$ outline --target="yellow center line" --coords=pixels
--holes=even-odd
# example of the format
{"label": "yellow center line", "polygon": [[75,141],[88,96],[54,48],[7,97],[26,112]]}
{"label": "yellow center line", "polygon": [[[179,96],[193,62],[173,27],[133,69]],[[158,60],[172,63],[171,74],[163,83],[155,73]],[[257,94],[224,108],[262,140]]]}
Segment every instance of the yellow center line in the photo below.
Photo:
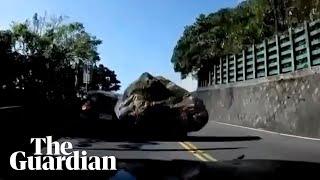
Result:
{"label": "yellow center line", "polygon": [[179,144],[193,154],[194,156],[203,161],[216,161],[218,160],[214,158],[210,155],[201,150],[200,150],[194,145],[190,142],[179,142]]}
{"label": "yellow center line", "polygon": [[207,153],[203,151],[198,149],[195,145],[190,142],[184,142],[188,145],[190,145],[188,146],[194,149],[197,149],[198,150],[200,154],[203,154],[201,155],[205,157],[209,160],[212,161],[216,161],[218,160],[212,157],[212,156]]}
{"label": "yellow center line", "polygon": [[179,142],[179,144],[190,152],[196,157],[202,161],[208,161],[208,160],[198,154],[197,153],[196,151],[191,149],[186,145],[182,142]]}

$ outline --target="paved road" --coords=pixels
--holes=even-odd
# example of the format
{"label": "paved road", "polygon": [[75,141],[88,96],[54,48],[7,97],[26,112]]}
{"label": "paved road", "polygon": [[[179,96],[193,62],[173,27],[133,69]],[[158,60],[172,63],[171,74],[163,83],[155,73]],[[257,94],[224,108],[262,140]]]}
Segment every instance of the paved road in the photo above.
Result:
{"label": "paved road", "polygon": [[[213,136],[212,141],[208,142],[109,142],[98,140],[82,138],[62,138],[58,141],[69,141],[73,143],[74,149],[85,150],[87,151],[89,155],[96,155],[100,156],[105,155],[114,155],[119,158],[160,159],[164,160],[181,159],[209,161],[214,161],[231,160],[242,156],[246,159],[271,159],[301,161],[320,162],[320,140],[306,139],[286,136],[278,134],[238,127],[222,124],[212,121],[210,121],[201,131],[190,134],[194,136]],[[244,139],[248,136],[256,136],[262,139]]]}
{"label": "paved road", "polygon": [[320,162],[320,140],[313,140],[286,136],[275,133],[271,133],[263,131],[259,131],[246,128],[236,127],[218,123],[211,120],[204,129],[194,134],[198,135],[219,136],[240,136],[257,136],[261,138],[260,140],[246,141],[215,142],[205,143],[201,142],[194,142],[195,146],[203,148],[211,147],[224,148],[228,147],[231,148],[239,148],[237,149],[210,150],[206,151],[217,160],[228,160],[233,159],[242,155],[245,155],[244,159],[277,159],[286,160],[301,161]]}

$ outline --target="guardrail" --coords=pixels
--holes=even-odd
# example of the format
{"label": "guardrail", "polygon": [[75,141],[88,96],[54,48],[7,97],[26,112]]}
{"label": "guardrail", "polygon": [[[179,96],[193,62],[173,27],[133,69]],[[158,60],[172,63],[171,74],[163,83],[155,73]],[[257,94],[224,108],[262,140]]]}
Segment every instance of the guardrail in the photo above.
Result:
{"label": "guardrail", "polygon": [[225,57],[221,57],[219,62],[215,64],[209,72],[207,77],[199,77],[198,84],[199,87],[204,87],[214,85],[225,84],[244,81],[259,78],[287,73],[302,69],[309,68],[320,65],[320,19],[309,23],[305,21],[303,25],[295,28],[289,28],[288,31],[281,35],[276,34],[273,38],[264,40],[263,43],[257,44],[253,44],[251,47],[236,54],[230,55],[226,55]]}
{"label": "guardrail", "polygon": [[10,121],[14,120],[19,119],[23,116],[24,107],[22,106],[4,106],[0,107],[0,118],[2,121],[3,124],[6,120],[12,120]]}
{"label": "guardrail", "polygon": [[23,106],[3,106],[5,107],[0,107],[0,110],[13,109],[20,108]]}

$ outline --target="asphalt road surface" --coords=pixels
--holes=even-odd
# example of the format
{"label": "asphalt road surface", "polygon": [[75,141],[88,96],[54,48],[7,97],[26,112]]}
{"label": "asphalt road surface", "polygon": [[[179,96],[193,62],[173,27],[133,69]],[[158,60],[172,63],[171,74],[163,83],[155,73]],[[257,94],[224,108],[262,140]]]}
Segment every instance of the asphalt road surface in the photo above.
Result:
{"label": "asphalt road surface", "polygon": [[[230,160],[238,158],[251,159],[291,160],[292,161],[320,162],[320,140],[288,136],[276,133],[269,132],[228,125],[210,121],[201,131],[190,134],[193,136],[200,136],[213,137],[209,142],[149,142],[107,142],[103,140],[84,138],[62,138],[57,141],[61,142],[66,141],[72,142],[73,146],[75,150],[86,150],[89,155],[94,155],[101,156],[112,155],[122,159],[156,159],[167,160],[180,159],[206,161],[217,161]],[[246,138],[248,137],[259,137],[257,138]]]}

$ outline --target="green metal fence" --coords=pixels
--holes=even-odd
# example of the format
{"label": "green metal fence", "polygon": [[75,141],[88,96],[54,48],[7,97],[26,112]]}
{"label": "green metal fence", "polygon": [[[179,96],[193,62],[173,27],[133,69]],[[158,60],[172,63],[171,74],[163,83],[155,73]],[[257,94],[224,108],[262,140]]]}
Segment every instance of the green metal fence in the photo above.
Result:
{"label": "green metal fence", "polygon": [[199,86],[202,87],[218,84],[225,84],[244,81],[252,79],[260,78],[269,76],[273,76],[315,66],[320,65],[320,19],[309,23],[305,21],[303,25],[296,28],[291,28],[285,33],[281,35],[275,35],[273,38],[264,40],[262,44],[255,44],[239,53],[225,56],[220,58],[220,62],[215,65],[209,72],[207,78],[199,77]]}

